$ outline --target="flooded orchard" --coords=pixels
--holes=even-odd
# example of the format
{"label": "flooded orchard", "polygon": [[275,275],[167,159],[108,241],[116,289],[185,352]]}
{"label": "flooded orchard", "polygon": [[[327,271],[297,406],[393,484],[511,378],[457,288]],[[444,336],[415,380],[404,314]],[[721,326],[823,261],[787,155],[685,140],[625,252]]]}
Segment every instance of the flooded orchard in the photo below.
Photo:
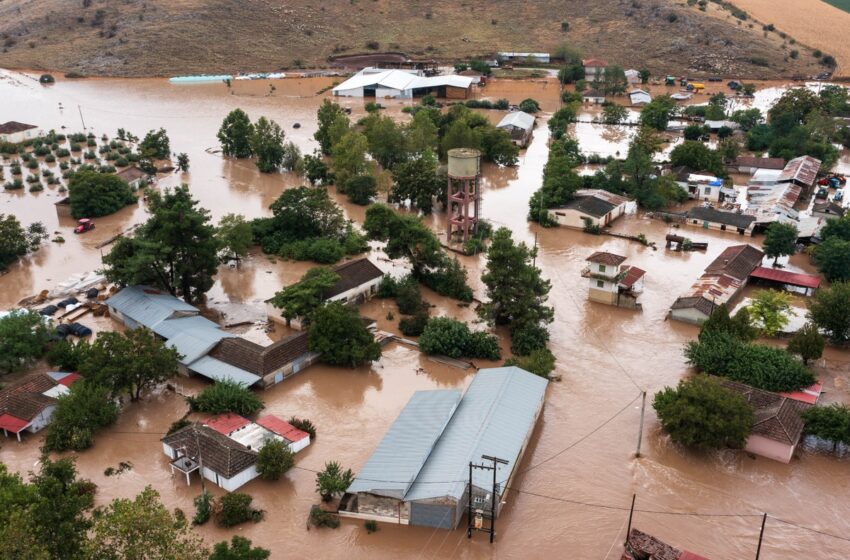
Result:
{"label": "flooded orchard", "polygon": [[[550,383],[543,412],[517,479],[497,524],[497,542],[491,546],[481,534],[467,540],[465,530],[449,531],[381,524],[379,532],[369,535],[360,523],[344,519],[338,530],[307,530],[309,505],[317,502],[314,471],[333,459],[358,471],[415,390],[466,387],[474,374],[429,360],[415,349],[392,342],[375,365],[353,370],[317,365],[259,394],[271,415],[308,417],[317,427],[317,441],[296,457],[296,467],[275,484],[257,478],[242,488],[267,515],[261,523],[241,525],[234,531],[273,551],[272,558],[317,556],[331,558],[619,558],[633,494],[637,495],[633,525],[679,546],[716,559],[754,558],[763,513],[768,512],[762,559],[836,559],[850,557],[850,543],[795,527],[794,523],[842,536],[850,535],[850,465],[848,461],[805,453],[787,465],[732,450],[700,454],[679,449],[661,432],[651,406],[647,406],[641,458],[635,458],[643,389],[649,396],[688,373],[681,347],[696,335],[696,327],[665,320],[670,305],[726,246],[752,240],[737,235],[692,228],[685,235],[710,245],[705,252],[677,253],[664,250],[664,237],[672,226],[640,214],[615,221],[614,232],[645,235],[658,249],[610,236],[594,236],[562,228],[540,229],[526,221],[529,197],[539,186],[548,150],[544,115],[516,168],[484,167],[482,217],[512,230],[515,239],[539,245],[537,263],[551,282],[550,303],[556,308],[550,343],[561,381]],[[331,79],[292,79],[241,84],[230,90],[223,84],[174,86],[161,79],[60,81],[48,89],[19,72],[0,73],[0,120],[17,120],[68,132],[85,130],[112,136],[119,127],[139,135],[159,127],[167,128],[173,151],[190,155],[191,172],[159,176],[159,188],[184,182],[216,221],[227,212],[262,217],[282,191],[302,182],[290,174],[259,174],[251,161],[228,160],[215,153],[217,128],[228,111],[240,106],[254,119],[263,115],[277,121],[305,154],[315,150],[316,110]],[[79,471],[98,485],[97,503],[134,495],[150,483],[168,506],[191,512],[200,481],[171,475],[159,438],[188,408],[181,394],[194,394],[206,385],[197,379],[176,378],[173,385],[125,408],[117,424],[98,433],[94,447],[76,455]],[[38,220],[65,238],[65,244],[50,243],[0,277],[0,302],[4,309],[75,274],[100,267],[102,242],[147,218],[142,202],[97,221],[97,229],[81,237],[71,234],[72,219],[57,217],[54,203],[62,196],[52,184],[40,192],[0,192],[0,213],[13,213],[25,224]],[[588,302],[586,281],[580,274],[587,256],[598,249],[620,254],[647,272],[641,312]],[[312,264],[271,259],[254,251],[239,270],[222,267],[209,300],[258,303],[299,278]],[[830,348],[817,372],[826,385],[826,401],[850,401],[850,355]],[[0,460],[21,474],[36,469],[42,435],[0,441]],[[557,82],[495,82],[493,91],[515,103],[526,97],[542,98],[544,111],[557,108]],[[395,303],[375,298],[360,310],[386,330],[398,332]],[[472,321],[475,311],[425,290],[434,312]],[[484,297],[480,279],[486,259],[460,256],[478,298]],[[351,219],[361,224],[366,210],[332,193]],[[234,533],[209,524],[197,530],[211,543]],[[107,478],[103,469],[130,461],[132,470]],[[377,247],[370,255],[385,271],[395,267]],[[356,119],[365,113],[361,100],[344,100]],[[811,271],[807,258],[797,254],[790,264],[798,270]],[[445,215],[438,212],[425,220],[440,233]],[[400,102],[389,102],[387,111],[402,118]]]}

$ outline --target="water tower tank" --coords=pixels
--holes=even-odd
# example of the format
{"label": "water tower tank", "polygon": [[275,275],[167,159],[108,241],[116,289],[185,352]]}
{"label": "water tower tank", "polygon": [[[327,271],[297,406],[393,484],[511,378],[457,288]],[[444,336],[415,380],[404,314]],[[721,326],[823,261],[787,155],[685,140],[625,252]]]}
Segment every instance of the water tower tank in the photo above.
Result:
{"label": "water tower tank", "polygon": [[456,148],[448,151],[448,175],[451,177],[474,177],[478,175],[480,171],[480,151],[469,148]]}

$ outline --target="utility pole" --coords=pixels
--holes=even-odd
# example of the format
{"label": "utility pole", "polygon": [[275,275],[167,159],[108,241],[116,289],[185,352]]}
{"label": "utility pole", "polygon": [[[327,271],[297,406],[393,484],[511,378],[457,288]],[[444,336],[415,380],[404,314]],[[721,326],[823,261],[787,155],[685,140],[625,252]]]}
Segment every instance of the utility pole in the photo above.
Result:
{"label": "utility pole", "polygon": [[765,527],[767,517],[767,513],[764,513],[763,516],[760,532],[756,555],[756,560],[759,560]]}
{"label": "utility pole", "polygon": [[646,391],[642,391],[642,400],[640,421],[640,425],[638,439],[636,454],[637,458],[641,457],[641,453],[642,435],[643,430],[645,413],[646,395]]}
{"label": "utility pole", "polygon": [[629,541],[629,537],[631,530],[632,522],[634,509],[636,497],[636,494],[633,494],[629,515],[626,535],[625,542],[627,545]]}
{"label": "utility pole", "polygon": [[83,126],[83,130],[87,129],[86,128],[83,116],[81,109],[81,107],[78,103],[78,109],[81,119],[82,124]]}
{"label": "utility pole", "polygon": [[[468,520],[467,537],[471,538],[473,529],[489,533],[490,537],[490,543],[493,544],[495,537],[495,521],[497,513],[497,500],[500,500],[498,489],[497,476],[497,466],[500,464],[507,465],[509,461],[492,456],[482,455],[482,459],[486,461],[492,461],[492,466],[481,464],[469,463],[468,504]],[[491,495],[490,498],[490,527],[488,528],[480,527],[475,527],[475,520],[472,515],[473,507],[473,469],[492,470],[493,474]],[[477,510],[477,515],[483,517],[483,511]]]}

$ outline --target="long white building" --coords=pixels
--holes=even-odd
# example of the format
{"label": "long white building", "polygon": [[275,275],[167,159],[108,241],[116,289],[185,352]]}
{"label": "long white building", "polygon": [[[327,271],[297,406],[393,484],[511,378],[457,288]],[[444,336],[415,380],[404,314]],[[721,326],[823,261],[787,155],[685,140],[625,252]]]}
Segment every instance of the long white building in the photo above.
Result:
{"label": "long white building", "polygon": [[415,70],[385,70],[373,68],[365,68],[344,82],[333,88],[333,94],[337,96],[350,97],[400,98],[407,99],[426,94],[430,94],[440,97],[463,99],[467,97],[473,82],[471,77],[455,75],[432,76],[428,77]]}

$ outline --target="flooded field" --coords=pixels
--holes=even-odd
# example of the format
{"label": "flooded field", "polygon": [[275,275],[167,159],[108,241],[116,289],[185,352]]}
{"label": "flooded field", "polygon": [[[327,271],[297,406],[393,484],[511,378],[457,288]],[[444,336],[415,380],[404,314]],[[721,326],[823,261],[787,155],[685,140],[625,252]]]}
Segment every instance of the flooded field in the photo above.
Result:
{"label": "flooded field", "polygon": [[[370,536],[359,522],[344,521],[338,530],[306,530],[308,506],[317,502],[313,472],[332,459],[357,471],[415,390],[467,386],[474,373],[435,363],[410,348],[392,343],[374,367],[349,370],[317,365],[261,394],[269,414],[306,416],[318,427],[317,441],[296,458],[296,468],[275,484],[256,479],[243,488],[266,513],[266,520],[227,531],[208,525],[198,530],[211,543],[236,532],[273,551],[273,558],[393,559],[398,558],[619,558],[633,493],[638,496],[633,526],[713,559],[753,559],[763,512],[770,513],[761,554],[764,560],[850,558],[850,543],[801,529],[790,522],[844,537],[850,534],[850,462],[805,453],[790,466],[732,451],[697,454],[675,447],[661,431],[649,405],[641,458],[634,458],[640,415],[640,391],[651,394],[688,373],[681,347],[697,333],[694,327],[665,320],[670,305],[726,246],[752,240],[718,232],[688,228],[686,236],[709,245],[707,252],[675,253],[663,250],[668,224],[638,215],[616,221],[614,232],[646,235],[658,250],[621,239],[562,229],[540,230],[526,221],[528,197],[538,187],[547,155],[545,122],[540,124],[517,169],[484,168],[482,217],[512,230],[516,239],[539,244],[538,263],[552,283],[550,298],[556,312],[551,344],[562,381],[550,385],[544,412],[500,521],[495,546],[479,535],[468,541],[464,532],[385,525]],[[328,79],[280,81],[272,92],[261,82],[231,94],[224,85],[170,86],[163,79],[62,81],[48,89],[17,73],[0,74],[0,120],[17,120],[72,132],[82,129],[78,105],[89,130],[113,135],[119,126],[140,135],[160,125],[168,130],[173,151],[190,155],[191,172],[160,178],[161,187],[185,182],[216,219],[229,212],[259,217],[282,191],[301,182],[286,174],[260,175],[251,161],[229,161],[205,150],[218,147],[215,134],[223,117],[235,107],[276,120],[306,154],[314,150],[316,92],[332,82]],[[98,503],[133,495],[150,483],[169,505],[191,513],[200,484],[171,476],[158,438],[188,409],[181,395],[165,390],[127,408],[116,425],[97,436],[95,447],[78,455],[78,469],[99,486]],[[50,244],[0,278],[0,307],[7,307],[76,273],[100,266],[99,242],[146,218],[142,204],[98,220],[96,231],[75,238],[69,220],[58,220],[53,204],[60,196],[50,186],[40,193],[0,193],[0,213],[14,213],[25,223],[39,219],[66,238],[66,244]],[[625,255],[628,263],[647,270],[642,312],[589,303],[581,272],[588,254],[602,249]],[[300,276],[311,264],[273,261],[255,252],[240,270],[222,268],[209,298],[242,302],[261,301]],[[819,374],[829,388],[825,400],[850,402],[850,354],[829,349]],[[40,435],[21,442],[0,440],[0,460],[23,474],[37,466]],[[472,320],[475,311],[427,292],[435,312]],[[385,319],[393,303],[374,299],[361,312],[378,320],[380,328],[397,331],[396,322]],[[463,257],[474,290],[480,298],[483,257]],[[514,102],[539,95],[522,91],[517,83],[492,85]],[[177,391],[191,394],[203,388],[203,381],[176,378]],[[131,461],[134,469],[116,477],[104,477],[103,470],[122,461]],[[333,193],[353,221],[361,223],[365,211]],[[436,212],[427,222],[440,232],[445,216]],[[792,263],[797,269],[812,270],[805,257],[797,256]],[[386,270],[392,266],[378,250],[371,257]],[[347,99],[355,117],[364,113],[361,102]],[[553,97],[544,102],[544,109],[556,108],[557,90]],[[594,141],[578,130],[582,144]],[[400,104],[390,102],[389,112],[397,113]]]}

